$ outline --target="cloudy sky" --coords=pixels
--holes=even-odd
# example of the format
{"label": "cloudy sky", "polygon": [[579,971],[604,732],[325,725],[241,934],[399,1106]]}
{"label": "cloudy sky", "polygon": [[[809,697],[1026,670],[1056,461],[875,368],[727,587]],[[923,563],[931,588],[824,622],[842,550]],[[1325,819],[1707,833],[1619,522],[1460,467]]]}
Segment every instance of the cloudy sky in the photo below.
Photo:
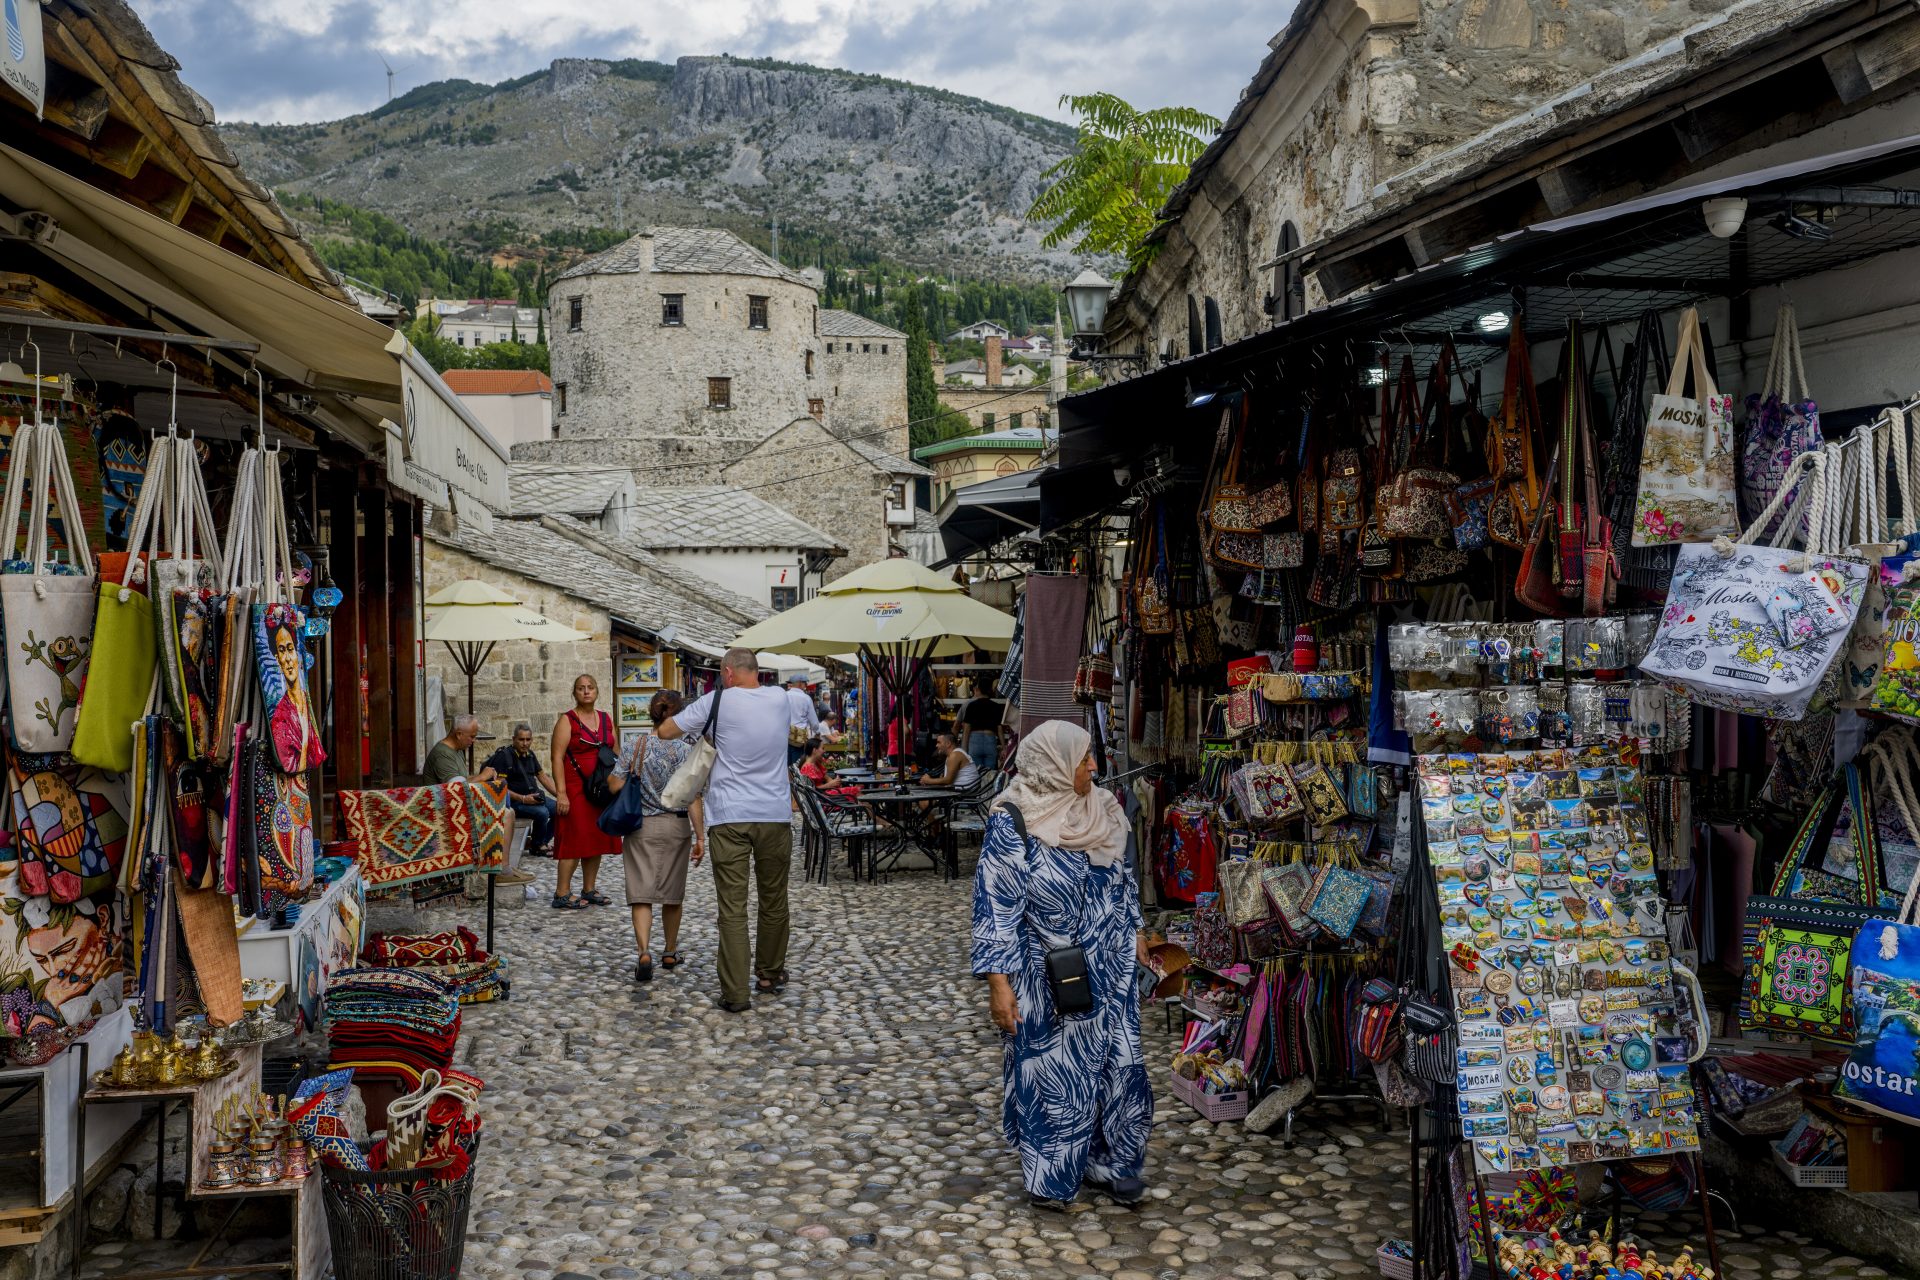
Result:
{"label": "cloudy sky", "polygon": [[688,53],[762,56],[875,73],[937,86],[1055,117],[1060,93],[1110,90],[1140,106],[1193,105],[1225,117],[1293,6],[1293,0],[767,0],[274,0],[131,0],[163,46],[182,61],[184,78],[227,120],[292,122],[331,119],[370,109],[387,97],[383,55],[395,67],[397,91],[453,76],[490,83],[527,73],[563,56],[633,57],[668,61]]}

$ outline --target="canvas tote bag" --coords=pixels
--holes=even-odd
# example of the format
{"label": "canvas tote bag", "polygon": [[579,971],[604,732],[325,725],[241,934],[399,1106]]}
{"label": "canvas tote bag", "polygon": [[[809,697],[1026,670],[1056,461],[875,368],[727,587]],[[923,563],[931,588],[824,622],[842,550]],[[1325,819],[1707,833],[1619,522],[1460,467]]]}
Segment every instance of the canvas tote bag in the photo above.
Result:
{"label": "canvas tote bag", "polygon": [[1739,487],[1743,514],[1758,513],[1782,487],[1784,477],[1794,458],[1823,444],[1817,408],[1806,379],[1794,306],[1788,302],[1779,308],[1766,378],[1760,391],[1748,396],[1745,440],[1742,450]]}
{"label": "canvas tote bag", "polygon": [[[7,644],[8,693],[13,737],[18,749],[32,753],[68,752],[72,745],[80,695],[92,646],[96,588],[93,564],[58,425],[35,422],[16,431],[15,455],[10,467],[9,494],[14,472],[25,472],[27,515],[24,564],[15,563],[21,552],[18,527],[9,536],[9,572],[0,573],[0,608]],[[50,560],[49,526],[56,509],[68,539],[67,562],[56,564]],[[9,507],[8,520],[18,519],[18,507]],[[28,457],[19,457],[24,444]]]}
{"label": "canvas tote bag", "polygon": [[1838,539],[1839,507],[1828,504],[1825,480],[1830,456],[1839,457],[1836,446],[1797,457],[1787,477],[1790,486],[1804,477],[1806,550],[1798,553],[1781,546],[1799,521],[1793,511],[1782,521],[1774,544],[1759,544],[1747,540],[1773,520],[1787,491],[1783,489],[1737,544],[1724,539],[1681,547],[1656,635],[1640,666],[1644,672],[1702,705],[1773,719],[1800,720],[1825,676],[1844,651],[1865,589],[1868,567],[1864,561],[1831,552]]}
{"label": "canvas tote bag", "polygon": [[[1671,371],[1664,392],[1653,397],[1642,443],[1639,487],[1632,533],[1632,546],[1646,547],[1685,542],[1702,542],[1733,533],[1738,527],[1735,496],[1732,397],[1719,391],[1707,369],[1697,308],[1688,308],[1681,316]],[[1692,372],[1694,396],[1685,395],[1688,372]]]}
{"label": "canvas tote bag", "polygon": [[710,719],[705,732],[689,753],[687,758],[677,767],[661,790],[662,804],[670,810],[684,811],[704,793],[717,757],[716,737],[724,685],[716,685]]}
{"label": "canvas tote bag", "polygon": [[129,529],[124,565],[118,581],[100,581],[94,628],[94,655],[78,709],[72,753],[77,762],[121,773],[129,772],[135,759],[131,726],[144,716],[157,670],[155,625],[147,578],[160,498],[165,491],[176,438],[155,436],[148,447],[148,469],[142,482]]}
{"label": "canvas tote bag", "polygon": [[217,727],[211,723],[203,676],[210,663],[209,647],[215,643],[210,606],[225,574],[225,564],[198,457],[191,437],[176,439],[168,479],[170,501],[162,505],[165,558],[156,560],[151,569],[156,645],[167,705],[185,740],[185,755],[191,759],[205,758]]}
{"label": "canvas tote bag", "polygon": [[[1835,1096],[1911,1124],[1920,1124],[1920,1089],[1915,1086],[1920,1070],[1920,1013],[1911,996],[1920,983],[1920,877],[1914,876],[1897,917],[1868,919],[1854,938],[1846,978],[1855,1020],[1853,1046],[1835,1085]],[[1920,750],[1909,731],[1896,731],[1878,737],[1859,753],[1867,768],[1877,803],[1894,803],[1910,835],[1920,835]]]}
{"label": "canvas tote bag", "polygon": [[279,450],[263,451],[259,482],[259,536],[264,546],[262,600],[252,607],[252,629],[259,688],[263,698],[263,715],[255,728],[263,730],[274,759],[282,773],[299,774],[326,761],[316,714],[310,700],[304,612],[294,603],[294,573],[284,508]]}

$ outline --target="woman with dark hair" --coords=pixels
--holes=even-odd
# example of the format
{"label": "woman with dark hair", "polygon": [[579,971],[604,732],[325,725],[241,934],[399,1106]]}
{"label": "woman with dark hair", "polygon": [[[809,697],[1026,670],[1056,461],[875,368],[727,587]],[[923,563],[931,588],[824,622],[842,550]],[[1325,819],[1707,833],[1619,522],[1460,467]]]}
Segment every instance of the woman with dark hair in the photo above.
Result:
{"label": "woman with dark hair", "polygon": [[[551,904],[554,909],[583,909],[589,905],[610,905],[611,900],[596,891],[600,857],[620,851],[620,838],[601,832],[597,821],[602,811],[586,798],[585,785],[598,766],[600,749],[618,746],[612,717],[597,708],[598,685],[592,674],[581,674],[571,687],[575,706],[558,717],[551,738],[552,776],[563,784],[556,801],[558,817],[555,825],[556,891]],[[571,893],[575,864],[581,864],[582,892],[577,897]]]}
{"label": "woman with dark hair", "polygon": [[[654,965],[649,943],[655,906],[660,909],[665,947],[660,958],[661,967],[670,971],[681,964],[678,942],[689,865],[700,862],[704,855],[704,826],[701,801],[696,797],[689,810],[669,810],[660,798],[664,787],[692,750],[693,743],[685,737],[667,740],[643,734],[615,768],[610,785],[616,792],[628,785],[640,787],[642,827],[624,838],[623,853],[627,898],[630,906],[637,949],[635,981],[651,982]],[[657,726],[683,709],[684,699],[677,691],[665,690],[655,694],[649,705],[650,721]]]}

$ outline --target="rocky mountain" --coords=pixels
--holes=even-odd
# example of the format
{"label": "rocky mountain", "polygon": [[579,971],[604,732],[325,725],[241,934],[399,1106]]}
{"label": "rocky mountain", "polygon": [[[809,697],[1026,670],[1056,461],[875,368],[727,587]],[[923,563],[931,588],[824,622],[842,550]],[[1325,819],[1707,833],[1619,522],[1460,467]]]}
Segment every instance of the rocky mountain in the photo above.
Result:
{"label": "rocky mountain", "polygon": [[777,217],[783,233],[860,245],[927,269],[1020,278],[1056,277],[1076,261],[1071,254],[1039,248],[1042,230],[1022,218],[1041,185],[1041,174],[1073,145],[1070,127],[945,91],[849,72],[732,57],[686,57],[675,64],[564,58],[543,71],[491,86],[456,79],[422,86],[367,114],[305,126],[225,124],[223,133],[250,174],[271,187],[321,196],[384,212],[421,234],[455,240],[492,226],[488,240],[676,222],[764,229]]}

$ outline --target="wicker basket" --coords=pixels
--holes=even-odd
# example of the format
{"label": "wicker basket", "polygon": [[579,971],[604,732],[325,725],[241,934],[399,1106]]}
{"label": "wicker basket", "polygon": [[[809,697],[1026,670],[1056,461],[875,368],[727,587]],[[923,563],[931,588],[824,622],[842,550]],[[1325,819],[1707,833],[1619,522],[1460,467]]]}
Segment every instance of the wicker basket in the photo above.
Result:
{"label": "wicker basket", "polygon": [[1248,1112],[1250,1092],[1245,1089],[1214,1093],[1205,1092],[1199,1083],[1188,1080],[1176,1074],[1170,1079],[1173,1094],[1196,1110],[1205,1119],[1215,1123],[1244,1120]]}
{"label": "wicker basket", "polygon": [[1769,1148],[1777,1165],[1795,1187],[1806,1188],[1846,1189],[1848,1185],[1848,1166],[1843,1164],[1835,1165],[1796,1165],[1789,1163],[1776,1145]]}
{"label": "wicker basket", "polygon": [[1377,1266],[1380,1274],[1390,1280],[1413,1280],[1414,1264],[1412,1259],[1389,1253],[1384,1242],[1376,1251]]}

